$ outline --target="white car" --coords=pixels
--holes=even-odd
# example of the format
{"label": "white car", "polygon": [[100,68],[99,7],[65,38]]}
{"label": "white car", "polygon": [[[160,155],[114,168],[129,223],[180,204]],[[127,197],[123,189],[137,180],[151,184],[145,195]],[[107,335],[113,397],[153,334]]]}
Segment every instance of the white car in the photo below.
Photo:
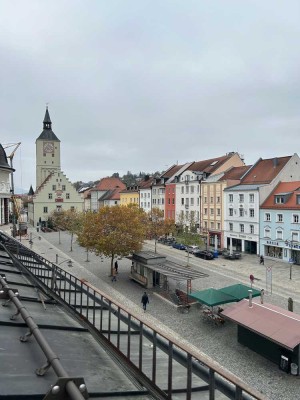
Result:
{"label": "white car", "polygon": [[186,251],[192,254],[194,254],[194,252],[200,250],[199,246],[193,245],[189,246],[187,246],[186,249]]}

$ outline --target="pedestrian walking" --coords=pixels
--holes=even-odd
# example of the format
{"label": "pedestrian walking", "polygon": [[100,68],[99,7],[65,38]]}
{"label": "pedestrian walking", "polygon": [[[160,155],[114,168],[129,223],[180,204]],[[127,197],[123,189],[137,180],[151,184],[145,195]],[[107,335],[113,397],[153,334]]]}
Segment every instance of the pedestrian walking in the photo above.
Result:
{"label": "pedestrian walking", "polygon": [[264,258],[262,254],[260,257],[260,265],[264,265]]}
{"label": "pedestrian walking", "polygon": [[118,273],[118,263],[116,260],[114,265],[116,272],[117,275]]}
{"label": "pedestrian walking", "polygon": [[142,297],[141,302],[143,306],[144,312],[146,311],[147,304],[149,304],[149,298],[146,292],[145,291]]}
{"label": "pedestrian walking", "polygon": [[116,276],[117,273],[115,268],[113,268],[112,275],[112,282],[116,282],[117,281]]}

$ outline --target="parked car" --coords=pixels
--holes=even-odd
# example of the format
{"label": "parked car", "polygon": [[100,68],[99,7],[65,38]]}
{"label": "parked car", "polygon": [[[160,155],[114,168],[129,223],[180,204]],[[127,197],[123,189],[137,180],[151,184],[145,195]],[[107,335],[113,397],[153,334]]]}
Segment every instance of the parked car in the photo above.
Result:
{"label": "parked car", "polygon": [[191,246],[186,246],[186,251],[192,254],[194,254],[195,251],[199,251],[200,250],[199,246],[193,245],[189,245]]}
{"label": "parked car", "polygon": [[210,252],[205,250],[198,250],[193,253],[195,256],[203,259],[210,260],[214,259],[214,257],[213,253]]}
{"label": "parked car", "polygon": [[175,242],[175,243],[172,244],[172,247],[180,250],[185,250],[186,248],[187,247],[183,244]]}
{"label": "parked car", "polygon": [[236,259],[240,259],[241,257],[241,253],[237,252],[234,252],[230,254],[231,253],[227,250],[228,251],[223,251],[223,253],[222,253],[224,258],[227,259],[235,260]]}

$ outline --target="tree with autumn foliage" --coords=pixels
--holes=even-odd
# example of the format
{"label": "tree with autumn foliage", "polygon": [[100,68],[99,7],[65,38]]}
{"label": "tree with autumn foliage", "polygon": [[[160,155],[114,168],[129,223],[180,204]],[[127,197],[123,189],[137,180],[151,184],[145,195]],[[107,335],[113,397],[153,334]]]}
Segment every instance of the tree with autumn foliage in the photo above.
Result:
{"label": "tree with autumn foliage", "polygon": [[114,263],[114,259],[118,257],[123,257],[131,253],[138,251],[142,248],[142,244],[147,232],[147,217],[144,211],[136,206],[121,206],[117,205],[112,207],[107,206],[100,208],[97,213],[86,213],[83,222],[82,229],[78,235],[78,240],[79,244],[94,252],[98,255],[103,255],[111,258],[111,264],[110,268],[112,274]]}
{"label": "tree with autumn foliage", "polygon": [[59,244],[61,244],[61,240],[60,235],[61,230],[65,230],[66,228],[66,211],[62,210],[60,211],[55,211],[51,213],[48,223],[48,227],[49,225],[51,226],[57,230],[59,235]]}
{"label": "tree with autumn foliage", "polygon": [[148,235],[155,240],[155,254],[156,252],[157,240],[159,236],[166,235],[168,235],[175,232],[175,221],[171,219],[164,219],[164,211],[159,209],[160,208],[153,208],[148,214]]}

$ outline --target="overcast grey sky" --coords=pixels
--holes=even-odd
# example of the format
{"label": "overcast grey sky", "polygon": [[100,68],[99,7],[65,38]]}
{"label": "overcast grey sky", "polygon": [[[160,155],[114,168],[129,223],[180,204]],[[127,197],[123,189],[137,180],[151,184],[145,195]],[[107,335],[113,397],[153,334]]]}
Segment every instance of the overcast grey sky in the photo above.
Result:
{"label": "overcast grey sky", "polygon": [[95,1],[79,0],[24,1],[0,0],[1,143],[23,142],[15,157],[15,186],[28,189],[31,183],[35,188],[35,139],[41,134],[46,102],[48,101],[53,130],[61,142],[62,169],[71,180],[95,180],[113,173],[163,170],[177,162],[181,163],[220,156],[230,151],[237,151],[244,155],[246,164],[254,163],[259,157],[285,156],[297,152],[300,126],[300,0],[180,0],[99,0]]}

